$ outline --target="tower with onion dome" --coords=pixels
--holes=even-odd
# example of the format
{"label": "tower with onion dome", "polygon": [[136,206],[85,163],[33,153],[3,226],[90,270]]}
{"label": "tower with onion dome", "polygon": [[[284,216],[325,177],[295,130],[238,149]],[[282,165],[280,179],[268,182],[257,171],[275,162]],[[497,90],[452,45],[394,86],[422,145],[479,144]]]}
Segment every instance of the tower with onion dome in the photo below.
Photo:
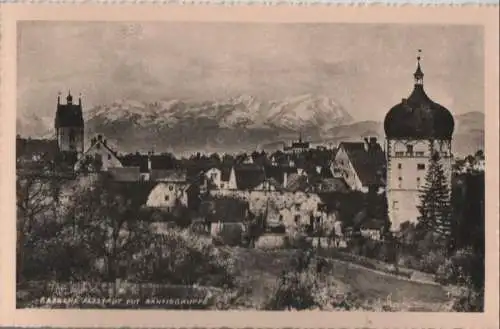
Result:
{"label": "tower with onion dome", "polygon": [[449,187],[451,183],[452,151],[452,137],[454,129],[454,118],[448,109],[430,99],[424,89],[424,75],[421,64],[421,50],[419,50],[416,70],[414,74],[414,88],[410,95],[398,104],[392,107],[386,115],[384,122],[384,128],[386,137],[387,183],[386,189],[388,205],[388,212],[392,230],[398,230],[401,223],[408,221],[416,223],[420,214],[418,208],[421,191],[425,183],[426,175],[432,155],[438,153]]}

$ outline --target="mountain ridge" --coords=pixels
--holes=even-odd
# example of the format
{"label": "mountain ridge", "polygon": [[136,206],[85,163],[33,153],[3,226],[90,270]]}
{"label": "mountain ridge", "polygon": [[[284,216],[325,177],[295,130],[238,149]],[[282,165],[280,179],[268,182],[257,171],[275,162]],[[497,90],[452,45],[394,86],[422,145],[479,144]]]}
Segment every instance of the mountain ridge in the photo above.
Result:
{"label": "mountain ridge", "polygon": [[[278,100],[264,101],[248,95],[244,95],[223,100],[206,101],[164,100],[153,102],[144,102],[132,100],[118,100],[109,104],[100,105],[84,111],[87,139],[98,133],[105,135],[122,152],[151,151],[181,153],[190,153],[199,151],[234,153],[259,149],[271,150],[280,149],[286,144],[298,139],[300,133],[305,140],[320,143],[337,144],[341,141],[361,141],[366,136],[384,138],[383,123],[376,121],[357,121],[334,99],[326,96],[306,94]],[[459,154],[470,153],[480,148],[484,148],[484,114],[480,112],[470,112],[455,116],[455,148]],[[35,115],[28,120],[17,119],[18,132],[30,131],[31,135],[53,136],[52,128],[53,120],[49,118],[42,118]]]}

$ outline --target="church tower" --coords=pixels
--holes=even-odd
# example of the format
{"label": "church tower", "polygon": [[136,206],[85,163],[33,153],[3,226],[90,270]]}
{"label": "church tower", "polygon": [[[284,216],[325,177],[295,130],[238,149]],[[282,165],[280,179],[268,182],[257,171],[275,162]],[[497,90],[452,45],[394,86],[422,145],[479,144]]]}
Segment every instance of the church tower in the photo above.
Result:
{"label": "church tower", "polygon": [[395,231],[399,230],[400,224],[406,221],[416,223],[420,214],[417,207],[420,203],[421,190],[424,186],[427,172],[432,156],[437,153],[448,182],[449,187],[451,183],[452,163],[453,158],[452,151],[452,137],[454,129],[454,119],[449,110],[429,98],[424,90],[424,85],[423,81],[424,75],[421,65],[421,50],[419,50],[416,70],[414,74],[414,89],[408,98],[403,98],[401,102],[390,109],[385,118],[384,125],[386,140],[387,174],[387,185],[386,189],[388,204],[388,212],[391,223],[391,229]]}
{"label": "church tower", "polygon": [[66,100],[66,104],[61,104],[60,95],[58,95],[57,104],[57,108],[55,120],[55,128],[59,151],[61,152],[74,154],[78,156],[84,152],[84,122],[83,118],[81,96],[78,100],[78,104],[73,104],[73,97],[69,91]]}

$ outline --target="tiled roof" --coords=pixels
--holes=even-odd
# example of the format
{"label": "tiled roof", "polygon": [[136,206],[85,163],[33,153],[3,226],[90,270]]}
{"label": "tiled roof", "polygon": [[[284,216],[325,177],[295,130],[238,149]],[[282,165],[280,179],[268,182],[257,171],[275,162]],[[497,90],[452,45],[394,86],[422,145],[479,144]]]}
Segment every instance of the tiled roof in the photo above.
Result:
{"label": "tiled roof", "polygon": [[242,164],[235,167],[236,184],[238,189],[243,190],[249,190],[255,188],[263,182],[265,178],[265,173],[263,167],[257,165],[249,164]]}
{"label": "tiled roof", "polygon": [[288,177],[287,183],[286,190],[294,192],[299,191],[305,191],[310,189],[307,176],[303,175],[295,174],[290,174]]}
{"label": "tiled roof", "polygon": [[123,182],[134,182],[139,181],[140,177],[140,168],[138,167],[123,167],[121,168],[117,167],[113,167],[115,168],[108,168],[108,173],[109,171],[110,176],[114,181]]}
{"label": "tiled roof", "polygon": [[186,172],[185,171],[175,170],[152,169],[150,175],[150,180],[155,181],[181,182],[186,182],[187,178]]}
{"label": "tiled roof", "polygon": [[128,155],[120,156],[119,159],[124,167],[138,167],[140,168],[140,172],[143,173],[148,172],[148,157],[147,155],[139,154],[126,154]]}
{"label": "tiled roof", "polygon": [[342,143],[341,146],[346,152],[357,174],[363,185],[375,185],[384,184],[384,175],[386,163],[384,152],[378,143],[372,144],[366,151],[364,143]]}
{"label": "tiled roof", "polygon": [[249,207],[247,202],[239,199],[228,197],[212,197],[203,201],[201,205],[200,212],[208,221],[215,222],[222,221],[220,222],[232,223],[243,222],[247,213]]}
{"label": "tiled roof", "polygon": [[286,172],[289,175],[295,173],[297,173],[297,169],[295,168],[290,167],[286,166],[266,166],[264,169],[265,173],[265,177],[269,179],[271,178],[273,179],[281,185],[283,185],[284,181],[284,176]]}
{"label": "tiled roof", "polygon": [[318,190],[321,192],[326,192],[324,193],[333,192],[338,192],[345,193],[349,191],[349,188],[347,184],[343,178],[327,178],[320,180],[318,183]]}

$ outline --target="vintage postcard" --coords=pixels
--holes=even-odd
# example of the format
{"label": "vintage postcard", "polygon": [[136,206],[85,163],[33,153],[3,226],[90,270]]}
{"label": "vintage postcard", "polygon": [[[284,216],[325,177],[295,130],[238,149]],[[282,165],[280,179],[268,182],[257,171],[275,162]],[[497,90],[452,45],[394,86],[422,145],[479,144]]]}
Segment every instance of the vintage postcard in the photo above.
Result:
{"label": "vintage postcard", "polygon": [[1,210],[1,325],[196,327],[437,327],[498,328],[498,116],[498,8],[464,7],[322,7],[168,6],[14,5],[1,8]]}

